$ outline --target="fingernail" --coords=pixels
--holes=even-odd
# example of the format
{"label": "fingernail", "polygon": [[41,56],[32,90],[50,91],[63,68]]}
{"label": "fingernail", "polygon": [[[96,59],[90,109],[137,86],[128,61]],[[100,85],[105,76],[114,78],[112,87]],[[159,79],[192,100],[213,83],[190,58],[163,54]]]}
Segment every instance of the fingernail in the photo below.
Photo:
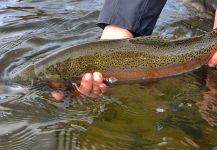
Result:
{"label": "fingernail", "polygon": [[94,71],[93,76],[94,81],[97,81],[102,82],[103,78],[101,73],[99,72],[95,72]]}
{"label": "fingernail", "polygon": [[100,77],[99,78],[99,73],[98,72],[94,72],[93,75],[94,80],[98,80]]}
{"label": "fingernail", "polygon": [[91,74],[90,73],[86,73],[84,76],[85,79],[87,80],[91,80]]}

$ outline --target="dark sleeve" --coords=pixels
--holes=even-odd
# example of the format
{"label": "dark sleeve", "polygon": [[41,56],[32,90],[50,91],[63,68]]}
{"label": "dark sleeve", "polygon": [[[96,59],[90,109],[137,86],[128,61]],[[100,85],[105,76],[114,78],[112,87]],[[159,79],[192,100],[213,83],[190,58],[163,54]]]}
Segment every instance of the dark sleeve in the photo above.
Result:
{"label": "dark sleeve", "polygon": [[105,2],[103,8],[100,13],[98,20],[98,25],[102,28],[104,28],[107,24],[111,24],[119,26],[129,30],[131,32],[136,36],[146,35],[150,35],[152,32],[159,16],[166,2],[166,0],[105,0]]}
{"label": "dark sleeve", "polygon": [[205,6],[207,9],[212,8],[210,9],[216,10],[217,8],[217,0],[203,0],[203,2]]}

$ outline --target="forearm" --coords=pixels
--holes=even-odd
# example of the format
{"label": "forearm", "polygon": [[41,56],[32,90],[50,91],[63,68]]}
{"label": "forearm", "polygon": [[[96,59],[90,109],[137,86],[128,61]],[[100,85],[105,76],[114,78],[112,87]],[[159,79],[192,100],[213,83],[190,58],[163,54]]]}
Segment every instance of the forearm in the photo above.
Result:
{"label": "forearm", "polygon": [[113,25],[107,25],[104,29],[102,34],[101,39],[119,39],[132,38],[133,36],[133,34],[129,31],[128,30],[121,27],[120,27]]}

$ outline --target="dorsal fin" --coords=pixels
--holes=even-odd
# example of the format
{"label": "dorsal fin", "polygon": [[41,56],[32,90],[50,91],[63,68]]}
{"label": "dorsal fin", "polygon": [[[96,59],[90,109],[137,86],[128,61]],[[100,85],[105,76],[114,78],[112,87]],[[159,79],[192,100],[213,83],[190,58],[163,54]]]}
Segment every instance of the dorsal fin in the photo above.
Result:
{"label": "dorsal fin", "polygon": [[169,40],[164,37],[156,36],[144,36],[140,37],[134,38],[129,39],[129,42],[133,44],[142,44],[154,46],[167,46],[169,42]]}
{"label": "dorsal fin", "polygon": [[181,44],[185,44],[192,43],[198,41],[198,40],[203,38],[204,35],[201,35],[193,37],[189,38],[186,38],[174,40],[171,40],[170,43],[172,43],[176,45]]}
{"label": "dorsal fin", "polygon": [[[134,44],[143,44],[157,47],[161,46],[161,47],[165,46],[174,45],[184,44],[191,43],[198,41],[199,39],[203,38],[204,35],[200,35],[198,36],[197,36],[189,38],[180,39],[170,40],[165,37],[157,36],[151,36],[141,37],[129,39],[129,43],[130,42]],[[213,36],[217,36],[217,29],[215,30],[214,30],[210,33],[212,37]]]}

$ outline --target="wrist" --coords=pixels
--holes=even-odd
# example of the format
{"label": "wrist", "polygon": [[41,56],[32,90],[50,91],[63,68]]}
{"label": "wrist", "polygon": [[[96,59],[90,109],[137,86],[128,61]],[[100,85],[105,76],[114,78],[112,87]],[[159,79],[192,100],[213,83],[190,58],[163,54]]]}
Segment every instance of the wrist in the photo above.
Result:
{"label": "wrist", "polygon": [[112,25],[107,25],[104,29],[102,34],[101,39],[119,39],[132,38],[133,36],[133,34],[129,31],[128,30],[118,26]]}

